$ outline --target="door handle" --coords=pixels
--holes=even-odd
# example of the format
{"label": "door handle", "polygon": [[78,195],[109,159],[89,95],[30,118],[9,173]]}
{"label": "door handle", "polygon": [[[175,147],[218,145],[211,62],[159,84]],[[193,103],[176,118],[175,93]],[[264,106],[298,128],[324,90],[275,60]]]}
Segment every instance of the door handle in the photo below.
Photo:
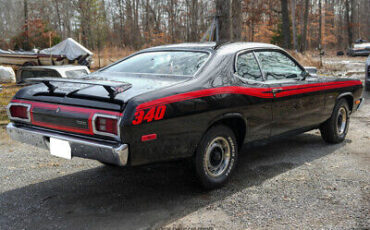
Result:
{"label": "door handle", "polygon": [[276,96],[276,94],[281,92],[284,90],[281,88],[273,88],[272,91],[273,95]]}

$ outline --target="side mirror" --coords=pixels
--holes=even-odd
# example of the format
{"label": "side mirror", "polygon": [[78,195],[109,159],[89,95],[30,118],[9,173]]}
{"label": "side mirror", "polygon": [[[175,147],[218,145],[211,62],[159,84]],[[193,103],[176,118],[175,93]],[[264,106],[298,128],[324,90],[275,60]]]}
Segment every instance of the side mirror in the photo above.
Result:
{"label": "side mirror", "polygon": [[310,66],[308,67],[304,67],[307,73],[308,72],[309,74],[316,75],[318,70],[317,69],[316,67]]}
{"label": "side mirror", "polygon": [[307,71],[304,71],[302,74],[302,80],[301,78],[302,81],[306,80],[307,76],[308,77],[312,75]]}

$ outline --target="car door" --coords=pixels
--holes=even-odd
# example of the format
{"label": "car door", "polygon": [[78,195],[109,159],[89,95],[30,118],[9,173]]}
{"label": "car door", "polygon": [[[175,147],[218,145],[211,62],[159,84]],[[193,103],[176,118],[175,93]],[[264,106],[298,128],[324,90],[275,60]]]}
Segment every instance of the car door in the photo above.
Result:
{"label": "car door", "polygon": [[[270,136],[270,132],[272,121],[272,99],[268,97],[249,96],[243,96],[243,103],[241,100],[243,114],[247,121],[247,141],[252,141],[267,138]],[[252,91],[257,91],[269,95],[269,86],[264,83],[263,74],[253,51],[242,51],[237,56],[235,66],[235,76],[239,81],[239,85],[243,87],[247,92]]]}
{"label": "car door", "polygon": [[308,89],[315,86],[320,83],[314,80],[306,78],[307,74],[303,68],[292,58],[287,54],[280,50],[263,50],[255,52],[264,74],[265,82],[270,88],[274,97],[272,105],[273,124],[271,131],[272,136],[299,129],[309,127],[315,125],[320,118],[323,109],[325,105],[325,97],[323,93],[319,91],[311,92]]}

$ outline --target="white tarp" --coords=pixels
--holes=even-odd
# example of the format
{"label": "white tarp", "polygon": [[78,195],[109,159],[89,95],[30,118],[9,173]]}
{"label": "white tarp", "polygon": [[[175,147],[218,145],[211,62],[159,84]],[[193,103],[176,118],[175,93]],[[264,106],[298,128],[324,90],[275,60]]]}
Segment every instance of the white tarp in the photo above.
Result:
{"label": "white tarp", "polygon": [[368,47],[370,47],[370,43],[363,43],[359,44],[355,44],[354,47],[355,48],[364,49]]}
{"label": "white tarp", "polygon": [[75,60],[77,57],[82,56],[88,55],[92,56],[94,54],[93,53],[77,42],[71,38],[69,38],[65,40],[54,46],[50,48],[46,49],[40,51],[41,54],[58,55],[62,55],[67,57],[67,59],[71,60]]}
{"label": "white tarp", "polygon": [[11,52],[0,49],[0,54],[10,54]]}
{"label": "white tarp", "polygon": [[0,66],[0,83],[14,83],[16,81],[15,77],[15,73],[13,69],[10,67],[8,67]]}

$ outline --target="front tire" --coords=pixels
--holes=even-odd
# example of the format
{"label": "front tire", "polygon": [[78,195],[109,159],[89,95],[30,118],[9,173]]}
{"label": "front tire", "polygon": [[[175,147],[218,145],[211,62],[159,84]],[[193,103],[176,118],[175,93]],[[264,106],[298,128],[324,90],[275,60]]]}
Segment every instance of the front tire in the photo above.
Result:
{"label": "front tire", "polygon": [[349,107],[347,101],[344,99],[340,99],[337,104],[336,104],[332,115],[329,120],[322,124],[320,128],[321,135],[324,141],[328,143],[338,143],[343,142],[346,136],[348,131],[350,118],[349,114]]}
{"label": "front tire", "polygon": [[235,136],[232,130],[226,126],[222,125],[218,125],[208,130],[202,139],[196,151],[195,160],[196,173],[202,186],[207,189],[212,189],[220,187],[225,184],[230,177],[236,165],[238,153],[238,147]]}

